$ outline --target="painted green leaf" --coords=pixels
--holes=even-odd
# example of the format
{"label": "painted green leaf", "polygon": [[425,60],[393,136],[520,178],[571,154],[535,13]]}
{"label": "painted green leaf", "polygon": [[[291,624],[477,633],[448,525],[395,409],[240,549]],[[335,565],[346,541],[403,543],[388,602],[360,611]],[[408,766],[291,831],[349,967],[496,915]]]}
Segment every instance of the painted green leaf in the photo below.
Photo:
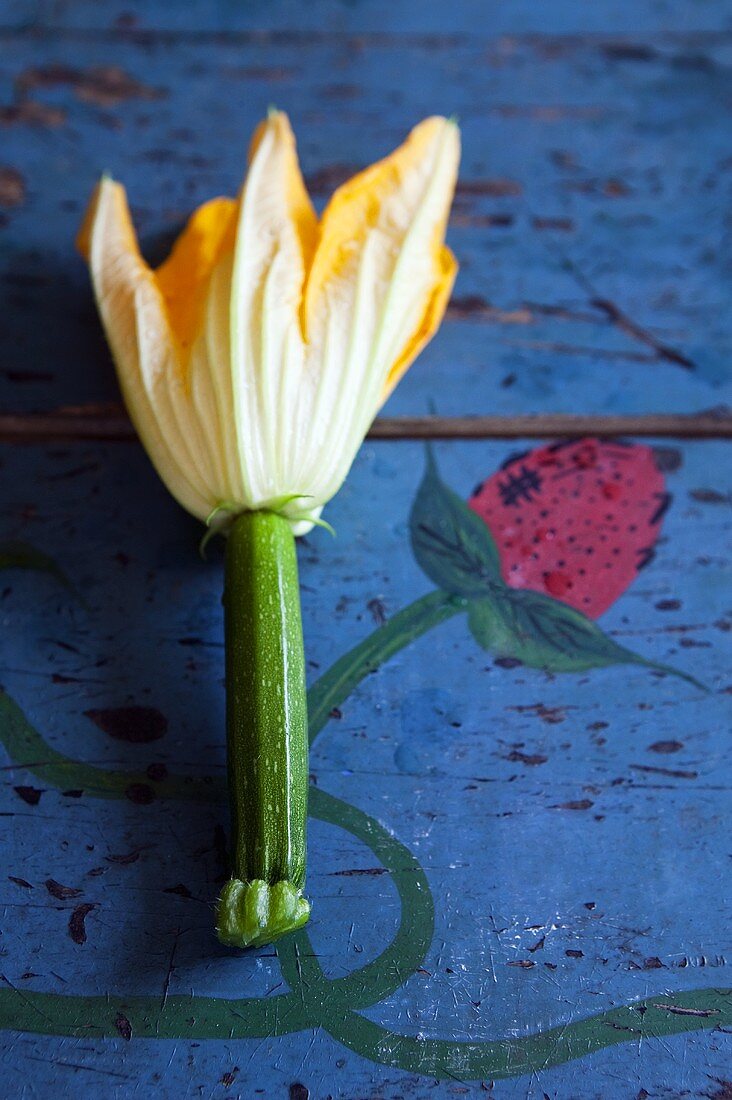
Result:
{"label": "painted green leaf", "polygon": [[496,545],[485,523],[440,479],[432,453],[428,446],[426,470],[410,513],[410,535],[413,552],[418,563],[429,578],[442,589],[454,595],[471,598],[483,597],[496,585],[503,587],[500,571],[500,560]]}
{"label": "painted green leaf", "polygon": [[706,690],[693,678],[671,667],[648,661],[617,643],[607,636],[597,624],[577,610],[548,596],[526,589],[513,589],[505,586],[493,590],[490,595],[469,605],[468,620],[471,633],[480,646],[501,656],[513,658],[530,667],[555,672],[575,672],[618,664],[638,664],[677,676]]}
{"label": "painted green leaf", "polygon": [[19,541],[9,541],[0,541],[0,571],[15,568],[44,572],[52,576],[68,590],[78,598],[78,595],[66,575],[52,558],[29,544]]}

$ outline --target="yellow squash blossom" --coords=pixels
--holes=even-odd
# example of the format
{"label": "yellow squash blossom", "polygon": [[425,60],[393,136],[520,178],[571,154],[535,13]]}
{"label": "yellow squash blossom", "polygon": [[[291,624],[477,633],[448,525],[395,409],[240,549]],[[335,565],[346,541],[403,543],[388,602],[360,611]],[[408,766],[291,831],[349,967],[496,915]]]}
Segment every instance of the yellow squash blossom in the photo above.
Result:
{"label": "yellow squash blossom", "polygon": [[308,762],[307,707],[295,537],[309,530],[343,481],[376,412],[441,321],[457,268],[443,239],[460,155],[456,124],[436,116],[421,123],[394,153],[337,190],[319,222],[304,187],[288,117],[273,111],[253,137],[248,174],[237,199],[217,198],[197,210],[163,266],[152,271],[140,254],[122,185],[104,177],[92,200],[78,242],[90,265],[96,298],[130,416],[162,480],[187,511],[226,532],[225,609],[228,772],[232,821],[231,876],[217,903],[216,931],[222,942],[239,947],[264,944],[306,923],[311,906],[302,893],[305,881]]}
{"label": "yellow squash blossom", "polygon": [[338,188],[319,222],[301,177],[292,130],[284,112],[272,112],[254,134],[248,174],[237,199],[215,198],[195,212],[166,262],[153,271],[140,254],[122,185],[104,177],[92,200],[78,241],[90,265],[97,302],[117,368],[125,403],[146,449],[168,489],[189,512],[204,520],[222,506],[230,512],[271,508],[284,513],[302,534],[342,483],[375,414],[440,323],[456,272],[456,261],[443,242],[459,159],[459,135],[455,123],[436,116],[417,125],[401,148]]}

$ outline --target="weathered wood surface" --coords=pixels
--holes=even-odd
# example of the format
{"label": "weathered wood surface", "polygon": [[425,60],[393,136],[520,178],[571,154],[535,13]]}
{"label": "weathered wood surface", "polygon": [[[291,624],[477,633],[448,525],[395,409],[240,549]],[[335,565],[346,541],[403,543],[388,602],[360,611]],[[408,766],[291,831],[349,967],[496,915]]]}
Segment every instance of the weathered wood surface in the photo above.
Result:
{"label": "weathered wood surface", "polygon": [[[130,1097],[154,1088],[162,1095],[290,1096],[332,1097],[481,1094],[492,1074],[455,1073],[442,1080],[400,1069],[400,1035],[484,1043],[572,1025],[622,1004],[668,995],[682,1013],[684,991],[729,987],[728,850],[729,610],[729,485],[720,483],[726,444],[663,442],[662,462],[673,497],[655,559],[601,621],[614,640],[699,678],[710,690],[627,665],[553,676],[500,661],[476,646],[460,614],[395,655],[342,703],[313,749],[313,783],[374,818],[406,848],[395,868],[414,856],[426,873],[435,906],[435,931],[416,969],[398,953],[390,995],[366,1000],[365,1015],[386,1029],[381,1059],[364,1058],[342,1045],[355,1030],[349,1016],[341,1043],[306,1024],[287,1035],[241,1037],[242,1014],[220,1015],[221,1038],[202,1040],[203,1001],[188,1003],[176,1038],[139,1038],[134,995],[150,998],[150,1021],[164,1035],[176,996],[275,998],[289,988],[271,949],[235,958],[211,938],[211,905],[222,870],[223,667],[219,553],[203,566],[196,553],[198,527],[167,497],[136,445],[90,445],[4,449],[3,531],[52,555],[84,597],[84,606],[50,578],[5,573],[1,669],[5,691],[53,751],[94,766],[90,772],[47,770],[48,749],[16,744],[23,723],[16,713],[3,780],[6,844],[3,904],[4,1023],[21,1020],[27,1032],[58,1028],[59,996],[82,997],[62,1018],[81,1021],[76,1039],[18,1033],[7,1043],[3,1065],[8,1095],[43,1093],[45,1085]],[[421,474],[423,451],[418,443],[369,443],[329,513],[339,538],[316,531],[300,549],[310,679],[430,588],[409,551],[407,517]],[[559,1038],[523,1074],[495,1084],[496,1097],[542,1097],[720,1096],[729,1072],[729,1029],[698,1030],[698,1023],[723,1021],[724,998],[717,994],[703,1016],[663,1015],[695,1030],[640,1039],[613,1018],[598,1026],[601,1049],[588,1058],[553,1067]],[[399,923],[399,898],[379,856],[338,827],[313,821],[311,833],[312,950],[329,981],[369,962],[389,944]],[[437,455],[443,477],[462,497],[505,461],[509,445],[483,442],[440,444]],[[200,802],[165,797],[176,774],[213,776]],[[101,801],[105,781],[94,768],[137,773]],[[413,940],[425,933],[409,899]],[[83,997],[107,994],[112,1000],[92,1010]],[[577,1036],[569,1057],[580,1055],[589,1039]]]}
{"label": "weathered wood surface", "polygon": [[22,411],[113,399],[117,393],[73,240],[92,183],[104,168],[126,182],[149,255],[160,257],[190,209],[210,196],[238,187],[250,131],[272,100],[292,111],[304,167],[319,204],[347,174],[393,148],[416,119],[436,110],[459,114],[464,136],[463,174],[449,236],[462,265],[447,324],[388,405],[391,414],[423,414],[433,401],[441,414],[542,412],[693,412],[728,401],[730,347],[729,282],[724,220],[729,201],[728,124],[730,21],[726,4],[575,4],[507,5],[478,19],[475,5],[394,6],[312,4],[294,20],[294,6],[245,4],[124,6],[115,4],[8,5],[0,36],[0,197],[3,219],[0,271],[6,308],[3,313],[2,409]]}
{"label": "weathered wood surface", "polygon": [[[731,11],[725,0],[600,0],[594,3],[460,0],[217,2],[2,0],[0,17],[0,439],[35,443],[2,447],[0,701],[5,832],[0,1010],[3,1095],[288,1097],[292,1100],[476,1096],[564,1100],[723,1099],[731,1094],[730,926],[730,445],[710,437],[728,426],[730,336],[728,234]],[[345,487],[327,512],[339,538],[316,530],[300,548],[310,681],[386,624],[364,666],[381,665],[338,703],[314,746],[309,891],[315,903],[310,939],[235,957],[211,937],[212,906],[225,865],[221,552],[198,559],[199,528],[164,493],[114,403],[119,397],[73,237],[92,181],[105,168],[126,182],[148,255],[160,259],[185,216],[200,200],[237,188],[250,130],[272,100],[293,114],[305,170],[319,206],[346,175],[394,146],[416,119],[434,110],[460,114],[465,164],[449,236],[462,265],[446,324],[384,411],[391,418],[440,414],[429,435],[468,432],[476,415],[484,435],[644,432],[711,435],[700,441],[657,440],[671,501],[652,560],[598,622],[612,641],[693,677],[708,688],[632,664],[546,675],[478,647],[464,615],[408,610],[431,587],[410,552],[408,516],[423,468],[423,445],[396,439],[368,440]],[[462,497],[535,439],[439,443],[435,449],[444,480]],[[73,592],[51,573],[5,570],[27,556],[30,544],[64,571]],[[389,420],[382,433],[422,434],[424,421]],[[425,634],[407,646],[404,621]]]}
{"label": "weathered wood surface", "polygon": [[124,4],[97,0],[4,0],[5,24],[15,27],[52,27],[55,31],[84,30],[191,34],[195,37],[253,32],[262,37],[270,30],[296,38],[304,32],[321,34],[357,33],[400,38],[406,34],[440,34],[446,48],[460,40],[481,33],[496,35],[525,34],[614,34],[617,38],[634,33],[661,35],[732,30],[732,16],[724,0],[705,0],[685,5],[668,0],[605,0],[600,4],[577,5],[555,0],[539,5],[527,0],[486,7],[482,0],[463,0],[451,7],[438,0],[401,0],[398,5],[382,0],[335,3],[331,0],[315,0],[304,6],[296,0],[255,0],[242,4],[227,0],[191,0],[183,6],[163,0],[130,0]]}

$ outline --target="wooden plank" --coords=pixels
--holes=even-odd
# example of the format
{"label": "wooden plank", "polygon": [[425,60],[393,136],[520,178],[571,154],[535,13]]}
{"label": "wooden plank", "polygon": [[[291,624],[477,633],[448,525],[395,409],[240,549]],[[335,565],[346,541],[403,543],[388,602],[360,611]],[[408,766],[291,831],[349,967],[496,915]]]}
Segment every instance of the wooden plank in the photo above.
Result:
{"label": "wooden plank", "polygon": [[531,435],[535,438],[580,438],[584,436],[603,438],[626,436],[693,438],[730,438],[732,434],[732,418],[725,413],[711,415],[672,415],[652,414],[647,416],[608,417],[578,416],[571,414],[549,414],[514,418],[482,417],[449,418],[429,417],[379,418],[374,423],[368,437],[376,439],[489,439],[514,438]]}
{"label": "wooden plank", "polygon": [[[368,438],[386,440],[415,439],[442,439],[517,438],[530,435],[536,438],[576,438],[588,435],[604,438],[623,436],[698,438],[718,439],[732,437],[732,415],[725,408],[704,414],[652,414],[645,416],[585,416],[570,414],[547,414],[532,416],[504,417],[477,416],[467,417],[380,417],[375,420],[368,434]],[[74,410],[62,409],[50,414],[0,415],[0,443],[25,443],[93,440],[129,442],[138,438],[122,407],[112,406],[103,410],[93,406]]]}
{"label": "wooden plank", "polygon": [[[141,1092],[285,1096],[452,1096],[456,1089],[520,1100],[529,1095],[623,1097],[679,1091],[701,1096],[728,1074],[731,1036],[723,990],[731,986],[727,924],[730,628],[722,593],[729,591],[729,444],[663,442],[658,458],[672,497],[653,559],[598,622],[614,641],[696,677],[712,690],[629,665],[550,675],[501,659],[475,642],[461,613],[399,649],[341,702],[315,745],[311,764],[319,797],[335,796],[372,819],[364,841],[350,832],[362,819],[313,820],[310,839],[311,938],[297,957],[266,950],[236,956],[218,947],[211,936],[211,906],[221,875],[225,809],[215,795],[224,770],[220,553],[212,546],[207,565],[196,554],[200,530],[165,493],[140,450],[93,443],[2,449],[5,494],[0,506],[0,535],[33,543],[57,560],[84,598],[84,604],[49,577],[18,571],[3,573],[2,734],[12,747],[0,773],[5,829],[2,1024],[6,1091],[68,1094],[91,1081],[127,1099]],[[317,530],[299,546],[310,681],[432,588],[409,550],[407,518],[422,474],[424,448],[419,443],[373,441],[363,448],[348,482],[326,513],[339,538]],[[461,498],[501,468],[514,444],[447,442],[435,448],[441,476]],[[100,798],[100,772],[53,771],[53,752],[113,773],[136,770],[143,778],[122,797]],[[444,1039],[467,1059],[435,1085],[435,1039]],[[212,776],[194,798],[164,796],[177,773]],[[357,970],[389,947],[402,919],[408,922],[394,955],[363,976]],[[31,728],[44,739],[25,746],[29,769],[18,767],[20,733]],[[272,1016],[257,1028],[243,999],[272,1006]],[[516,1039],[560,1029],[529,1055]],[[382,1028],[375,1048],[358,1021],[366,1017]],[[515,1052],[508,1079],[500,1080],[500,1050]],[[74,1019],[81,1029],[76,1038],[54,1034]],[[467,1040],[488,1060],[473,1068]],[[330,983],[351,973],[357,978],[347,989]],[[393,992],[371,994],[374,975]],[[612,1015],[637,1000],[645,1011]],[[688,1000],[709,987],[709,1001]]]}
{"label": "wooden plank", "polygon": [[[73,30],[96,18],[94,7],[38,8],[39,18],[28,30],[1,33],[0,98],[4,176],[0,268],[4,298],[0,408],[21,413],[116,399],[115,384],[73,238],[94,179],[105,168],[126,182],[148,255],[160,258],[185,215],[203,199],[238,187],[249,133],[272,99],[292,111],[306,174],[320,206],[338,181],[395,145],[414,121],[436,109],[460,115],[464,137],[463,173],[449,236],[462,266],[447,322],[390,401],[388,415],[420,416],[434,403],[440,415],[521,415],[562,410],[617,415],[701,411],[728,401],[732,338],[723,255],[713,243],[723,238],[728,181],[726,128],[719,114],[729,36],[720,16],[717,34],[697,35],[685,5],[672,5],[682,26],[666,38],[638,30],[619,41],[612,27],[631,29],[625,7],[605,12],[606,34],[544,37],[520,33],[508,38],[479,24],[475,36],[467,7],[459,18],[463,29],[454,41],[437,33],[363,36],[350,28],[368,24],[370,7],[334,8],[341,22],[325,33],[214,35],[136,35],[116,27],[110,7],[101,6],[102,34]],[[596,5],[566,5],[567,20],[573,13]],[[709,4],[698,27],[720,9]],[[163,24],[162,6],[150,18]],[[423,19],[439,18],[433,6]]]}
{"label": "wooden plank", "polygon": [[263,6],[252,4],[211,3],[207,0],[190,0],[184,6],[158,0],[38,0],[4,0],[4,23],[20,27],[51,27],[57,30],[76,28],[139,34],[162,32],[185,35],[253,33],[261,35],[270,29],[295,35],[347,32],[389,37],[411,34],[440,37],[447,46],[467,36],[517,34],[607,34],[609,30],[619,36],[728,29],[732,22],[725,0],[708,0],[702,5],[675,3],[659,5],[650,0],[606,0],[601,4],[576,4],[568,0],[548,0],[540,6],[528,0],[515,0],[509,5],[496,5],[487,11],[483,0],[461,0],[448,8],[438,0],[401,0],[397,6],[385,0],[372,0],[367,4],[351,4],[338,0],[313,0],[305,6],[294,0],[276,0]]}

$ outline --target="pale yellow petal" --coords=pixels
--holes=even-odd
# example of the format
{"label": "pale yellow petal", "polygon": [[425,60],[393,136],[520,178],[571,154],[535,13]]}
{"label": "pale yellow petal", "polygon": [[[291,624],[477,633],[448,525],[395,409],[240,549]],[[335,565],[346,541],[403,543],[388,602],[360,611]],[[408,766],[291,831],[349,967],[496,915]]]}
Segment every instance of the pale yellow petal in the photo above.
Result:
{"label": "pale yellow petal", "polygon": [[252,143],[251,163],[240,197],[231,298],[231,338],[234,403],[240,459],[248,498],[258,504],[278,495],[299,491],[299,486],[289,483],[289,436],[298,418],[298,393],[303,371],[304,354],[299,314],[304,282],[317,235],[317,221],[302,180],[293,135],[286,115],[274,111],[259,128]]}
{"label": "pale yellow petal", "polygon": [[440,251],[439,274],[431,295],[427,300],[424,313],[419,322],[417,329],[409,336],[399,357],[390,368],[381,399],[382,404],[386,401],[398,383],[419,354],[437,331],[443,319],[458,270],[457,260],[449,248],[443,246]]}
{"label": "pale yellow petal", "polygon": [[[317,479],[323,500],[336,491],[378,407],[438,326],[455,273],[454,261],[443,242],[459,161],[459,134],[455,124],[437,116],[419,124],[395,153],[356,176],[337,191],[323,215],[320,238],[309,276],[304,307],[308,373],[317,377],[309,420],[312,445],[305,465],[311,480]],[[322,462],[323,438],[329,439],[327,459]]]}
{"label": "pale yellow petal", "polygon": [[237,200],[221,197],[207,202],[194,212],[165,263],[156,270],[157,281],[165,302],[179,360],[182,366],[186,398],[194,421],[187,431],[197,437],[200,449],[206,454],[207,481],[218,500],[242,500],[242,489],[238,466],[232,395],[229,340],[229,297],[238,207]]}
{"label": "pale yellow petal", "polygon": [[181,427],[193,435],[183,408],[183,381],[169,325],[165,304],[153,273],[141,257],[123,187],[108,178],[103,178],[93,195],[79,238],[79,247],[87,255],[99,311],[115,363],[125,404],[143,443],[159,474],[173,495],[193,514],[204,517],[210,509],[206,481],[190,456],[190,448],[181,435]]}

